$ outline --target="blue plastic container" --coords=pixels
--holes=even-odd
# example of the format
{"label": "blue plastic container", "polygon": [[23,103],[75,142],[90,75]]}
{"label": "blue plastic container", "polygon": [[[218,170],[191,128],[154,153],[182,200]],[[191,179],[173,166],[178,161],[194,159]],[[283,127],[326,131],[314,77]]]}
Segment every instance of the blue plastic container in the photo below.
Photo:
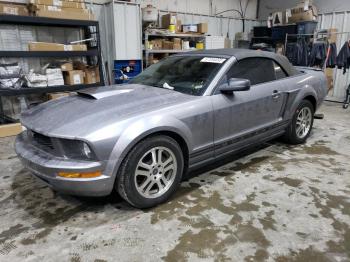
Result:
{"label": "blue plastic container", "polygon": [[310,21],[306,22],[301,22],[297,23],[297,28],[298,34],[314,34],[315,31],[317,27],[318,22],[313,21]]}
{"label": "blue plastic container", "polygon": [[[114,80],[115,84],[121,84],[126,83],[142,72],[142,61],[140,60],[115,60],[114,63]],[[127,76],[127,79],[123,79],[123,75]]]}

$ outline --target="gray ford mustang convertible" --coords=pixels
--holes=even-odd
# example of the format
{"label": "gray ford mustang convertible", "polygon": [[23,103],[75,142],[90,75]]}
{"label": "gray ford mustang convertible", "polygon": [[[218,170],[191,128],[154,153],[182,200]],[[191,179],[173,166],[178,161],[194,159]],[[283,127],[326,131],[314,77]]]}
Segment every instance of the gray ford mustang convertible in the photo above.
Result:
{"label": "gray ford mustang convertible", "polygon": [[56,190],[70,194],[90,196],[99,196],[108,195],[115,190],[132,205],[141,208],[146,208],[162,203],[170,197],[178,187],[183,175],[189,170],[196,168],[229,154],[248,147],[283,135],[286,141],[293,144],[303,143],[310,134],[313,124],[314,114],[326,96],[326,79],[321,71],[309,68],[295,68],[284,57],[268,52],[232,49],[198,51],[172,56],[150,67],[126,85],[109,86],[81,91],[74,95],[45,103],[24,112],[21,118],[22,124],[28,129],[16,137],[15,150],[25,166],[34,174]]}

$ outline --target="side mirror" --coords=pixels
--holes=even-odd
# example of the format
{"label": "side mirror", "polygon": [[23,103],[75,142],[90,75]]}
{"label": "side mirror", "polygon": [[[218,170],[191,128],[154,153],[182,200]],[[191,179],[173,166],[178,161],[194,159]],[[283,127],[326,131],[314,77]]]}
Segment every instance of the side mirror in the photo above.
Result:
{"label": "side mirror", "polygon": [[221,93],[232,94],[233,92],[242,91],[247,91],[249,90],[251,85],[250,80],[246,79],[234,78],[232,78],[228,80],[228,83],[223,84],[219,89]]}

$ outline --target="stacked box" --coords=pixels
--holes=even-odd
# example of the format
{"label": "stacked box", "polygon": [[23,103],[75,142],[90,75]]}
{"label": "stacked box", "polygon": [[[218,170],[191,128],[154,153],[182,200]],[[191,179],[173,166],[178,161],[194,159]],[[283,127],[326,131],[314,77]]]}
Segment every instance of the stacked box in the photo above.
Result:
{"label": "stacked box", "polygon": [[84,44],[80,44],[66,45],[57,43],[37,42],[30,42],[28,45],[29,52],[30,51],[85,51],[87,50],[87,46]]}
{"label": "stacked box", "polygon": [[59,86],[64,85],[63,75],[62,74],[62,70],[59,68],[54,68],[50,69],[46,69],[46,73],[48,86]]}
{"label": "stacked box", "polygon": [[95,20],[94,16],[86,6],[84,1],[77,0],[73,1],[67,0],[30,0],[30,8],[31,12],[38,16],[53,18],[69,19],[80,20]]}
{"label": "stacked box", "polygon": [[29,13],[27,8],[25,5],[8,3],[0,3],[0,14],[10,15],[14,15],[27,16]]}
{"label": "stacked box", "polygon": [[88,67],[85,69],[84,70],[84,83],[87,84],[92,84],[99,83],[100,81],[100,77],[99,70],[98,66],[91,66],[93,67]]}
{"label": "stacked box", "polygon": [[84,74],[82,70],[73,70],[71,71],[65,72],[65,81],[64,81],[66,85],[75,85],[84,84]]}

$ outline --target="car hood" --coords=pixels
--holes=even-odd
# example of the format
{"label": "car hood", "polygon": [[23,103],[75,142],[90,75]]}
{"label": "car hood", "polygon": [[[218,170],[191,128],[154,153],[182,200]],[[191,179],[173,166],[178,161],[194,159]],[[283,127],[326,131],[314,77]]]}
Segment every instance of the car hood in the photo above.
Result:
{"label": "car hood", "polygon": [[51,136],[71,138],[84,137],[100,129],[107,125],[122,121],[170,106],[187,102],[198,97],[184,94],[171,90],[135,84],[119,85],[87,89],[83,91],[79,91],[76,95],[66,97],[44,103],[24,112],[21,117],[22,124],[26,127],[40,133]]}

